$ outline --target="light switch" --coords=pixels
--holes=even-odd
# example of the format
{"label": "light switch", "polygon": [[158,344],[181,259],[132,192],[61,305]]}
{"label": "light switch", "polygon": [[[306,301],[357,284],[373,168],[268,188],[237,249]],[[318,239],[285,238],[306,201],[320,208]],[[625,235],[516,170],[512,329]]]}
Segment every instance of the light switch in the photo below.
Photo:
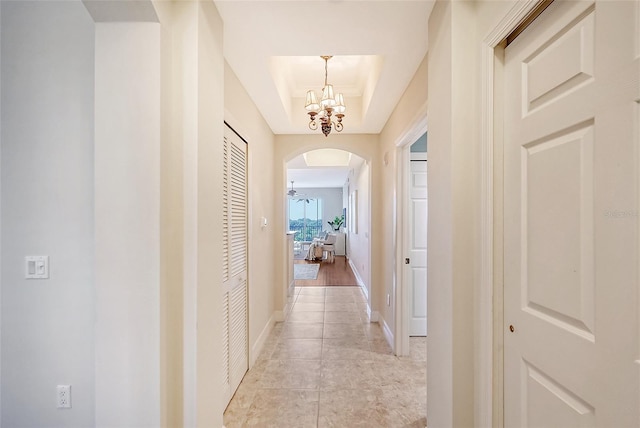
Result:
{"label": "light switch", "polygon": [[25,259],[26,266],[25,275],[26,279],[49,279],[49,256],[26,256]]}

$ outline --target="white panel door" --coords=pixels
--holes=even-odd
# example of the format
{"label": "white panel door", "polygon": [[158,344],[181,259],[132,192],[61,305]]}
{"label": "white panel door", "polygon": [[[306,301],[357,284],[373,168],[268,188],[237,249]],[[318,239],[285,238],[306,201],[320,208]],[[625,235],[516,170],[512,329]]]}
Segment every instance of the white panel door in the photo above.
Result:
{"label": "white panel door", "polygon": [[230,401],[248,368],[248,331],[247,320],[248,316],[247,281],[247,215],[246,144],[229,128],[225,126],[224,145],[224,165],[222,245],[223,249],[223,303],[224,335],[222,347],[223,351],[223,388],[226,404]]}
{"label": "white panel door", "polygon": [[504,404],[506,427],[640,427],[638,296],[638,135],[639,71],[637,53],[639,12],[637,1],[555,1],[505,49],[504,210],[505,385]]}
{"label": "white panel door", "polygon": [[426,336],[427,332],[427,270],[426,266],[427,260],[427,181],[427,162],[411,160],[410,165],[410,201],[409,214],[410,234],[409,241],[410,245],[409,252],[410,257],[409,272],[410,307],[409,336]]}

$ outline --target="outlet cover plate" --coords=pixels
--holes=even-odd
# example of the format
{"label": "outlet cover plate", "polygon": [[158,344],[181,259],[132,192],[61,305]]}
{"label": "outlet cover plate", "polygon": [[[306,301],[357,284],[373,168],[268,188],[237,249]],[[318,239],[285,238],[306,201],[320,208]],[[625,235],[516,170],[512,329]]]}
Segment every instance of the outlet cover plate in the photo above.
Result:
{"label": "outlet cover plate", "polygon": [[71,408],[71,385],[57,385],[57,390],[56,388],[57,394],[56,396],[57,400],[57,408],[62,409],[67,408]]}

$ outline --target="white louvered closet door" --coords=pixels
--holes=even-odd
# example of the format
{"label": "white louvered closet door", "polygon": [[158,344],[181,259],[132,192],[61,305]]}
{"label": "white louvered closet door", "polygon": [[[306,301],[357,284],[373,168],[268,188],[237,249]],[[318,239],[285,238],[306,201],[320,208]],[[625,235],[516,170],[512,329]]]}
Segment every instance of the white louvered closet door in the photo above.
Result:
{"label": "white louvered closet door", "polygon": [[246,143],[240,138],[229,127],[225,126],[224,142],[223,191],[223,271],[222,285],[224,291],[223,296],[224,335],[223,340],[224,358],[223,363],[225,404],[230,401],[248,368],[247,283],[247,224]]}

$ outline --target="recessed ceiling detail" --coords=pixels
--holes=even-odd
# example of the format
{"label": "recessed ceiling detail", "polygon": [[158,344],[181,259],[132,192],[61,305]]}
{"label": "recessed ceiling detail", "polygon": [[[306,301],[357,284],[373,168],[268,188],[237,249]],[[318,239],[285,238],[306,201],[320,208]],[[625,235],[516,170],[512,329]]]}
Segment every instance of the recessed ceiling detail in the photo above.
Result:
{"label": "recessed ceiling detail", "polygon": [[[275,134],[291,134],[318,133],[308,128],[309,117],[304,108],[306,91],[312,89],[321,92],[324,79],[324,62],[318,58],[322,55],[332,55],[329,65],[329,79],[337,92],[342,92],[347,108],[344,133],[380,133],[426,54],[427,48],[427,23],[434,1],[414,0],[366,1],[231,1],[217,0],[216,5],[224,22],[224,54],[226,60]],[[320,11],[330,13],[331,19],[323,20],[322,32],[310,34],[308,24]]]}
{"label": "recessed ceiling detail", "polygon": [[[304,113],[305,97],[308,90],[315,90],[318,95],[322,93],[324,78],[324,62],[317,56],[280,56],[270,58],[270,74],[278,93],[278,98],[287,114],[289,123],[295,126],[298,133],[305,133],[309,117]],[[367,111],[372,98],[372,90],[377,87],[380,74],[384,60],[382,56],[376,55],[369,55],[351,56],[332,56],[329,65],[329,81],[334,87],[335,91],[344,94],[344,102],[348,107],[348,113],[349,127],[362,128],[363,111]]]}

